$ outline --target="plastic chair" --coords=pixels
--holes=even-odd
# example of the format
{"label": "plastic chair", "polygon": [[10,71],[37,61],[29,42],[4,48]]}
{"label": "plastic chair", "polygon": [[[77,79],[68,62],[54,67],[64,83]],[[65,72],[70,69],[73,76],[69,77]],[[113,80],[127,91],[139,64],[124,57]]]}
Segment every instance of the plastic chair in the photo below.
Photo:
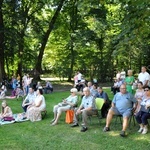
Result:
{"label": "plastic chair", "polygon": [[96,98],[95,100],[96,110],[95,109],[96,113],[95,115],[91,115],[90,114],[89,119],[91,123],[91,117],[96,116],[98,119],[99,125],[100,123],[100,115],[101,109],[104,103],[104,99],[100,98]]}

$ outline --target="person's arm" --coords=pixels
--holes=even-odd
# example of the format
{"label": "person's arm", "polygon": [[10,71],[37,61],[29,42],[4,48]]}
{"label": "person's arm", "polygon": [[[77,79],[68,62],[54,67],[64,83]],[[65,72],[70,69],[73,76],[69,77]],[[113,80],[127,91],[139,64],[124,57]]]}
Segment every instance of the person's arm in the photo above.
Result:
{"label": "person's arm", "polygon": [[7,105],[5,109],[4,108],[4,113],[2,115],[4,118],[5,116],[9,111],[9,107]]}

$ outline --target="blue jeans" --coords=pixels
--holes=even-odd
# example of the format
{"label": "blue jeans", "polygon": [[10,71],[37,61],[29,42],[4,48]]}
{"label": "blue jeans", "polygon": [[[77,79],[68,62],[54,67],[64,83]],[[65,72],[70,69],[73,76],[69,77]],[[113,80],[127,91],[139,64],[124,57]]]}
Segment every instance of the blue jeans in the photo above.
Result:
{"label": "blue jeans", "polygon": [[146,120],[150,118],[150,113],[145,112],[141,111],[139,111],[135,117],[137,122],[140,124],[147,125],[148,124],[148,120]]}

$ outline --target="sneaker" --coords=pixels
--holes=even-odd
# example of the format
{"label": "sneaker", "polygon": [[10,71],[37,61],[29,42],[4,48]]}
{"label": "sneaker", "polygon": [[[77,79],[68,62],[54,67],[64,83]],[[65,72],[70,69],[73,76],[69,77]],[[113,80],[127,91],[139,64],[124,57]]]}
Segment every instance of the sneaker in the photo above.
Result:
{"label": "sneaker", "polygon": [[106,132],[110,131],[110,128],[108,127],[104,127],[103,131]]}
{"label": "sneaker", "polygon": [[70,126],[72,127],[76,127],[80,125],[77,123],[75,123]]}
{"label": "sneaker", "polygon": [[89,129],[86,127],[82,127],[80,131],[83,132],[87,131]]}
{"label": "sneaker", "polygon": [[144,132],[143,131],[143,128],[141,128],[137,131],[140,133]]}
{"label": "sneaker", "polygon": [[125,136],[125,131],[121,131],[120,134],[121,137],[125,137],[126,135]]}
{"label": "sneaker", "polygon": [[144,128],[142,134],[146,134],[148,131],[148,129],[146,128]]}

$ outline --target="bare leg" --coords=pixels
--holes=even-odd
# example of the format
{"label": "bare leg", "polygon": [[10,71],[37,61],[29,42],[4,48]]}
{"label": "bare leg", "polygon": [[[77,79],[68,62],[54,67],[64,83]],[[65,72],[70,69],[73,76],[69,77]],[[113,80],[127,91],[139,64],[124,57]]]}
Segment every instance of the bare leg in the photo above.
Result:
{"label": "bare leg", "polygon": [[109,127],[114,114],[114,111],[110,109],[107,115],[106,122],[106,127]]}
{"label": "bare leg", "polygon": [[122,131],[126,131],[126,130],[128,126],[128,122],[129,118],[127,117],[123,117],[123,124]]}

